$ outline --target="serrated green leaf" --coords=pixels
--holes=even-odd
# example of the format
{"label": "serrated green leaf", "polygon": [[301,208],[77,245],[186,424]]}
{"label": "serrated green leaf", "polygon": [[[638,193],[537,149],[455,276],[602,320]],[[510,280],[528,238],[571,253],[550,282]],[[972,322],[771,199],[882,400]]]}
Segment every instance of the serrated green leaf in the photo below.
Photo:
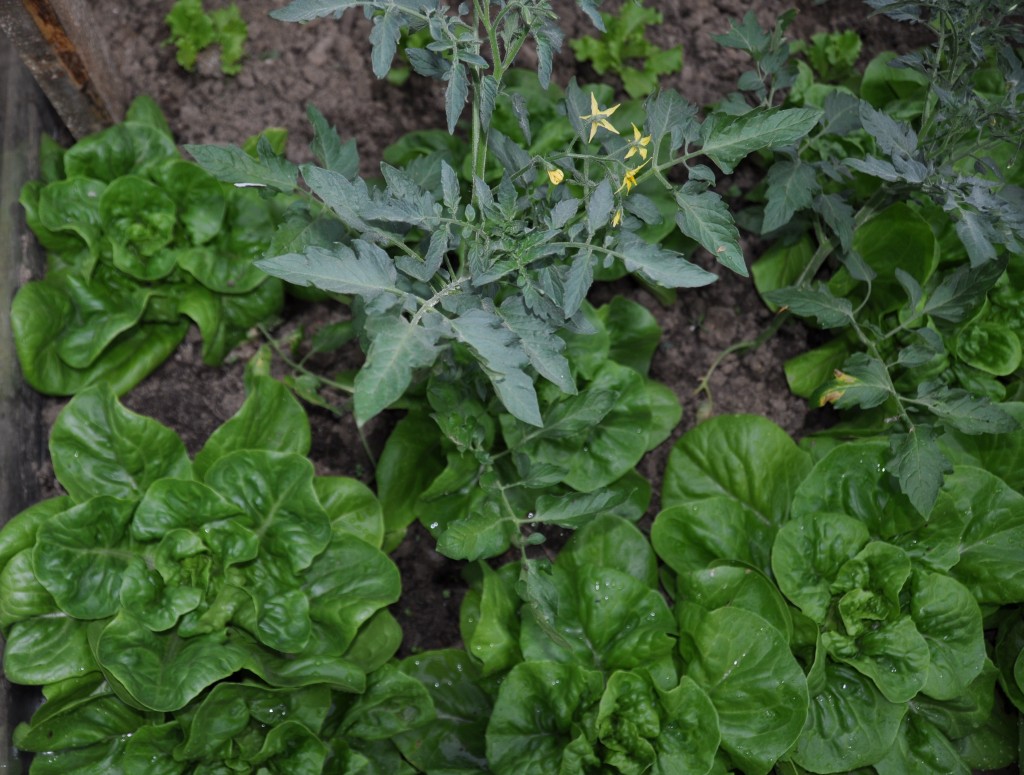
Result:
{"label": "serrated green leaf", "polygon": [[499,555],[507,550],[512,538],[517,529],[515,521],[502,515],[497,504],[492,501],[485,501],[481,508],[476,509],[472,515],[452,522],[438,538],[437,550],[446,556],[455,559],[474,561]]}
{"label": "serrated green leaf", "polygon": [[889,182],[901,181],[903,177],[890,162],[875,157],[869,154],[864,159],[854,158],[848,158],[843,160],[844,164],[861,173]]}
{"label": "serrated green leaf", "polygon": [[860,104],[860,113],[861,125],[875,140],[881,150],[888,156],[894,159],[901,157],[911,157],[917,152],[918,140],[916,133],[908,124],[897,120],[882,111],[876,109],[869,103],[862,100]]}
{"label": "serrated green leaf", "polygon": [[221,71],[226,75],[237,75],[241,70],[241,62],[244,56],[246,42],[248,38],[248,27],[241,15],[237,5],[233,3],[225,7],[213,10],[208,14],[213,22],[216,33],[216,41],[220,48],[220,63]]}
{"label": "serrated green leaf", "polygon": [[533,426],[541,426],[542,422],[536,393],[532,380],[523,370],[529,360],[518,337],[493,313],[480,309],[471,309],[450,322],[460,341],[466,343],[479,357],[484,368],[505,408],[515,417]]}
{"label": "serrated green leaf", "polygon": [[752,54],[760,51],[768,45],[770,41],[769,35],[760,25],[753,11],[749,9],[741,21],[730,19],[730,29],[725,33],[713,35],[713,39],[720,45],[745,51]]}
{"label": "serrated green leaf", "polygon": [[614,407],[617,395],[614,391],[589,388],[574,396],[569,396],[547,408],[542,428],[527,428],[503,423],[506,440],[512,446],[522,446],[547,439],[571,439],[599,425],[603,419]]}
{"label": "serrated green leaf", "polygon": [[401,12],[395,4],[386,8],[384,14],[373,17],[374,24],[369,37],[369,41],[372,47],[371,59],[374,75],[378,78],[384,78],[391,68],[401,34]]}
{"label": "serrated green leaf", "polygon": [[815,287],[779,289],[764,294],[766,301],[788,308],[794,313],[802,317],[814,317],[824,328],[834,328],[848,325],[853,322],[853,308],[848,300],[834,296],[824,284]]}
{"label": "serrated green leaf", "polygon": [[554,54],[562,47],[563,34],[557,25],[549,19],[545,19],[542,25],[533,25],[531,30],[537,49],[537,74],[541,88],[547,89],[550,84]]}
{"label": "serrated green leaf", "polygon": [[511,296],[498,307],[498,314],[512,332],[518,336],[530,362],[539,373],[556,385],[565,393],[576,393],[576,387],[570,371],[569,362],[562,353],[565,345],[564,340],[555,335],[554,329],[542,319],[530,314],[522,298],[518,296]]}
{"label": "serrated green leaf", "polygon": [[1005,433],[1016,429],[1020,426],[1014,417],[986,398],[971,395],[964,390],[939,387],[913,399],[913,403],[923,407],[959,431],[972,435],[979,434]]}
{"label": "serrated green leaf", "polygon": [[930,513],[941,488],[944,474],[952,471],[952,466],[940,449],[930,428],[919,424],[910,433],[893,435],[890,440],[892,456],[888,464],[888,470],[899,479],[901,492],[905,493],[919,513],[926,516]]}
{"label": "serrated green leaf", "polygon": [[695,140],[698,133],[697,108],[682,97],[674,90],[660,91],[645,102],[646,121],[645,126],[647,134],[651,136],[654,148],[660,147],[664,137],[670,137],[668,152],[676,151],[686,140]]}
{"label": "serrated green leaf", "polygon": [[771,149],[793,144],[803,138],[817,123],[821,116],[821,110],[812,108],[754,110],[732,120],[717,114],[708,118],[701,127],[702,153],[714,161],[724,173],[730,174],[741,160],[754,151]]}
{"label": "serrated green leaf", "polygon": [[551,209],[550,216],[550,226],[553,230],[562,228],[575,216],[579,209],[580,200],[573,198],[560,201]]}
{"label": "serrated green leaf", "polygon": [[333,14],[339,15],[349,8],[366,5],[366,0],[294,0],[289,5],[271,12],[269,16],[280,21],[291,22],[305,22]]}
{"label": "serrated green leaf", "polygon": [[739,242],[739,233],[729,209],[719,195],[711,191],[698,191],[685,185],[682,189],[676,190],[675,199],[680,211],[676,215],[676,223],[682,232],[696,241],[709,252],[723,265],[742,276],[749,276]]}
{"label": "serrated green leaf", "polygon": [[307,114],[315,133],[309,148],[321,166],[350,180],[358,174],[359,160],[354,140],[342,143],[336,129],[330,126],[317,108],[311,104],[307,106]]}
{"label": "serrated green leaf", "polygon": [[795,213],[810,206],[819,188],[815,169],[809,165],[794,161],[783,160],[775,163],[769,170],[766,178],[768,186],[766,193],[767,200],[762,227],[762,232],[774,231],[789,222]]}
{"label": "serrated green leaf", "polygon": [[921,313],[952,323],[961,323],[973,314],[984,300],[986,295],[1002,275],[1006,265],[1005,261],[992,261],[980,267],[962,266],[944,276],[938,286],[929,293]]}
{"label": "serrated green leaf", "polygon": [[994,229],[978,214],[968,209],[959,209],[960,219],[954,224],[957,235],[967,251],[972,267],[977,267],[993,260],[997,254],[993,245]]}
{"label": "serrated green leaf", "polygon": [[366,361],[355,378],[354,410],[357,422],[362,425],[403,395],[411,382],[415,369],[431,365],[437,357],[439,332],[409,323],[400,317],[380,316],[371,319],[367,324],[367,332],[371,342]]}
{"label": "serrated green leaf", "polygon": [[[680,45],[669,49],[652,50],[649,54],[645,63],[645,71],[657,75],[666,75],[678,72],[682,69],[684,60],[683,47]],[[653,86],[657,87],[657,79]]]}
{"label": "serrated green leaf", "polygon": [[578,528],[597,516],[609,513],[610,509],[626,500],[628,494],[624,492],[601,489],[590,493],[572,493],[562,496],[541,496],[536,503],[536,521],[572,528]]}
{"label": "serrated green leaf", "polygon": [[481,76],[479,89],[480,97],[480,111],[481,127],[485,135],[490,127],[491,120],[500,90],[500,86],[494,76],[489,74]]}
{"label": "serrated green leaf", "polygon": [[461,199],[460,186],[456,172],[446,161],[442,160],[441,167],[442,196],[445,208],[454,213],[458,209]]}
{"label": "serrated green leaf", "polygon": [[342,174],[310,165],[303,165],[302,170],[303,179],[314,193],[332,210],[345,225],[356,231],[364,231],[368,228],[361,215],[361,211],[369,202],[365,183],[360,178],[351,182]]}
{"label": "serrated green leaf", "polygon": [[589,232],[593,234],[608,223],[614,204],[614,198],[610,182],[606,177],[591,194],[587,202],[586,208]]}
{"label": "serrated green leaf", "polygon": [[285,192],[293,192],[296,187],[298,168],[292,163],[281,157],[273,156],[255,159],[236,146],[194,145],[189,144],[182,146],[196,161],[205,170],[219,180],[241,186],[262,186]]}
{"label": "serrated green leaf", "polygon": [[647,242],[632,232],[624,231],[620,234],[616,247],[616,251],[628,271],[637,273],[646,279],[666,288],[684,288],[703,287],[717,280],[717,275],[704,269],[685,259],[682,255]]}
{"label": "serrated green leaf", "polygon": [[813,209],[820,215],[827,225],[838,238],[843,252],[851,250],[855,225],[852,207],[838,194],[824,194],[815,198],[812,204]]}
{"label": "serrated green leaf", "polygon": [[530,123],[529,111],[526,98],[520,93],[514,93],[510,95],[511,106],[514,114],[527,146],[532,145],[532,133]]}
{"label": "serrated green leaf", "polygon": [[858,407],[866,409],[878,406],[886,401],[893,393],[893,387],[885,365],[881,362],[862,353],[854,353],[835,374],[834,379],[821,388],[818,406],[831,402],[838,408]]}
{"label": "serrated green leaf", "polygon": [[941,338],[934,330],[927,328],[915,330],[916,342],[900,349],[897,360],[898,364],[907,368],[914,368],[922,366],[940,356],[944,355],[946,351]]}
{"label": "serrated green leaf", "polygon": [[448,85],[445,92],[445,108],[448,131],[453,134],[469,95],[469,83],[465,66],[457,62],[452,65],[448,75]]}
{"label": "serrated green leaf", "polygon": [[389,256],[377,246],[357,240],[353,243],[359,251],[358,255],[345,245],[338,244],[329,249],[312,246],[303,254],[288,254],[258,261],[257,265],[267,273],[299,286],[311,286],[333,292],[359,295],[368,300],[373,299],[382,294],[393,294],[399,298],[406,294],[397,288],[397,272]]}
{"label": "serrated green leaf", "polygon": [[822,134],[829,134],[843,136],[861,127],[859,111],[859,100],[854,95],[844,91],[833,91],[826,96],[823,105],[825,113],[823,123]]}
{"label": "serrated green leaf", "polygon": [[907,293],[909,302],[908,307],[912,310],[916,310],[921,300],[923,293],[920,283],[911,275],[897,267],[895,274],[897,280]]}

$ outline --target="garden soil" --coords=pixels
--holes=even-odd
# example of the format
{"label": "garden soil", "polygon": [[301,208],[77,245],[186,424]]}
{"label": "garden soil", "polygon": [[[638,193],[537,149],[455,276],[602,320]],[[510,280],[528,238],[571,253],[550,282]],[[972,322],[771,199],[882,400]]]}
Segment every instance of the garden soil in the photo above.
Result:
{"label": "garden soil", "polygon": [[[289,158],[308,161],[311,135],[305,115],[306,103],[314,103],[343,136],[356,139],[364,175],[376,172],[382,150],[410,130],[444,127],[442,86],[413,75],[402,88],[372,77],[367,39],[371,25],[358,11],[300,26],[273,21],[267,14],[286,0],[238,0],[239,8],[250,29],[246,58],[240,75],[225,78],[219,71],[215,49],[202,55],[194,74],[177,67],[164,19],[174,0],[92,0],[96,21],[106,26],[113,69],[122,76],[127,98],[147,93],[161,106],[179,143],[239,143],[271,125],[287,128]],[[783,372],[784,361],[808,348],[810,332],[791,324],[754,352],[726,358],[709,381],[713,404],[694,392],[702,376],[725,347],[757,337],[771,322],[771,313],[760,303],[749,280],[717,268],[707,255],[694,259],[721,275],[719,281],[704,289],[680,292],[676,303],[664,307],[643,289],[627,281],[595,289],[591,301],[599,304],[619,292],[649,307],[664,331],[651,374],[674,389],[684,408],[683,421],[672,438],[641,461],[641,472],[658,488],[671,444],[706,414],[745,412],[767,416],[797,438],[827,423],[820,410],[810,413],[804,401],[789,394]],[[233,354],[224,368],[214,369],[201,364],[199,336],[194,330],[176,355],[123,399],[132,410],[154,417],[179,433],[192,453],[242,404],[244,364],[265,340],[257,334]],[[783,0],[678,0],[652,4],[664,13],[665,25],[649,31],[649,38],[663,47],[684,45],[684,70],[662,82],[700,106],[724,97],[750,62],[744,53],[722,49],[712,38],[752,7],[763,26],[794,5]],[[415,525],[394,555],[403,575],[403,597],[394,611],[406,632],[402,653],[457,645],[462,565],[437,555],[425,530]],[[311,456],[320,474],[354,476],[372,485],[372,455],[378,454],[397,416],[385,416],[367,427],[361,440],[350,414],[309,407],[314,438]],[[798,40],[817,32],[856,29],[865,41],[862,64],[882,49],[902,50],[926,41],[919,30],[878,17],[872,18],[861,0],[801,1],[788,37]],[[272,335],[279,340],[344,316],[342,308],[324,305],[293,305]],[[555,0],[567,38],[594,33],[590,23],[569,0]],[[556,62],[553,79],[563,87],[574,74],[582,84],[598,80],[592,70],[575,65],[567,45]],[[321,366],[334,371],[357,367],[361,357],[356,350]],[[43,491],[52,493],[56,485],[50,468],[41,472]],[[762,245],[745,238],[747,262],[755,260]],[[51,423],[64,402],[50,401],[46,415]],[[206,0],[207,10],[225,4],[219,0]],[[622,2],[607,2],[604,9],[614,11]]]}

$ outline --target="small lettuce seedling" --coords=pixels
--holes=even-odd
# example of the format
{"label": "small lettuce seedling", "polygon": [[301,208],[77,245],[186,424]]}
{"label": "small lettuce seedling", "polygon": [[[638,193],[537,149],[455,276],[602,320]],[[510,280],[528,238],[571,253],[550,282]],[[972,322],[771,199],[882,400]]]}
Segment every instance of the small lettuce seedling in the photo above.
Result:
{"label": "small lettuce seedling", "polygon": [[599,76],[610,72],[619,76],[628,95],[635,99],[652,94],[657,90],[661,76],[679,72],[683,66],[683,49],[682,45],[663,50],[647,40],[645,30],[647,26],[662,24],[663,16],[659,11],[645,7],[639,2],[628,2],[618,14],[601,13],[606,29],[600,38],[585,36],[569,43],[580,62],[590,62]]}
{"label": "small lettuce seedling", "polygon": [[220,47],[220,70],[227,75],[237,75],[240,71],[249,29],[235,4],[206,13],[201,0],[177,0],[164,21],[170,29],[171,35],[167,42],[177,47],[176,59],[179,65],[189,72],[194,71],[198,54],[213,44]]}

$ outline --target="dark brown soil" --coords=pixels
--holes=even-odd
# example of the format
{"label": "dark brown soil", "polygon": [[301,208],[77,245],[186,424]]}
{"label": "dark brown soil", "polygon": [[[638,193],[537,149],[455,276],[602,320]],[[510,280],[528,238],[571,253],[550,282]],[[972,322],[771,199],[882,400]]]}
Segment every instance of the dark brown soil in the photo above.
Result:
{"label": "dark brown soil", "polygon": [[[161,105],[180,143],[237,143],[271,125],[288,129],[290,158],[307,160],[310,135],[304,105],[312,101],[343,134],[356,139],[364,173],[374,173],[383,148],[409,130],[444,126],[441,86],[414,76],[401,88],[375,79],[369,69],[368,23],[358,11],[301,26],[279,23],[267,17],[268,11],[286,4],[284,0],[238,0],[249,27],[248,56],[238,77],[221,76],[214,60],[203,60],[193,75],[178,68],[172,49],[161,44],[169,34],[163,20],[174,0],[93,0],[96,20],[108,25],[115,69],[122,74],[129,97],[147,93]],[[667,452],[676,439],[695,424],[702,398],[693,393],[702,375],[724,347],[758,336],[772,316],[760,303],[749,280],[722,271],[721,280],[708,288],[680,293],[678,303],[665,308],[643,290],[624,281],[613,288],[650,307],[665,331],[651,374],[674,389],[684,405],[684,420],[671,439],[642,462],[641,471],[658,489]],[[242,376],[246,360],[263,341],[256,337],[238,350],[223,369],[202,366],[198,336],[195,332],[173,358],[126,397],[125,404],[174,428],[194,453],[214,428],[230,417],[243,400]],[[725,96],[749,62],[743,53],[721,49],[711,38],[752,7],[765,25],[793,4],[777,0],[751,4],[742,0],[682,0],[658,4],[666,23],[649,34],[661,46],[685,45],[684,72],[663,82],[701,106]],[[726,359],[710,381],[714,413],[748,412],[767,416],[797,437],[820,421],[787,388],[782,369],[783,361],[807,348],[806,331],[789,327],[753,353]],[[435,553],[426,531],[416,526],[394,556],[403,574],[404,597],[394,610],[405,630],[404,653],[458,643],[458,606],[463,588],[459,566]],[[905,48],[915,31],[881,18],[867,19],[867,7],[859,0],[834,0],[821,5],[803,0],[789,37],[805,37],[815,32],[854,28],[865,38],[865,59],[883,48]],[[372,483],[373,468],[350,416],[311,409],[314,438],[313,458],[319,472],[354,476]],[[592,33],[592,28],[572,2],[555,2],[568,37]],[[278,333],[343,314],[339,309],[323,306],[293,314]],[[555,67],[555,80],[564,85],[576,71],[567,46]],[[379,452],[393,418],[368,429],[368,447]],[[610,289],[597,289],[594,301],[609,299]],[[758,246],[746,244],[748,262],[756,258]],[[62,403],[54,401],[48,410],[51,422]],[[220,0],[207,0],[207,8],[226,4]]]}

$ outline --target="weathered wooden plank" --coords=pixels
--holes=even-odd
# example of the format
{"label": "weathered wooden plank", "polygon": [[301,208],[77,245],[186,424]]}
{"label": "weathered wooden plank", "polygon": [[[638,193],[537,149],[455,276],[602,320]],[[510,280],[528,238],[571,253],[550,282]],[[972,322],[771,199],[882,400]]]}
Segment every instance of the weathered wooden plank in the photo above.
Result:
{"label": "weathered wooden plank", "polygon": [[[9,314],[11,300],[21,283],[32,276],[39,276],[43,261],[41,253],[26,225],[18,197],[22,184],[38,175],[39,138],[43,132],[56,136],[60,123],[48,101],[14,51],[0,35],[0,525],[40,498],[38,468],[47,455],[46,436],[41,415],[41,399],[22,379],[14,351]],[[23,691],[14,691],[0,674],[0,772],[18,772],[10,745],[13,726],[27,715],[37,700]]]}
{"label": "weathered wooden plank", "polygon": [[0,0],[0,27],[74,136],[80,137],[99,130],[122,117],[126,100],[120,80],[116,78],[108,63],[107,44],[100,26],[93,22],[91,4],[78,0]]}

